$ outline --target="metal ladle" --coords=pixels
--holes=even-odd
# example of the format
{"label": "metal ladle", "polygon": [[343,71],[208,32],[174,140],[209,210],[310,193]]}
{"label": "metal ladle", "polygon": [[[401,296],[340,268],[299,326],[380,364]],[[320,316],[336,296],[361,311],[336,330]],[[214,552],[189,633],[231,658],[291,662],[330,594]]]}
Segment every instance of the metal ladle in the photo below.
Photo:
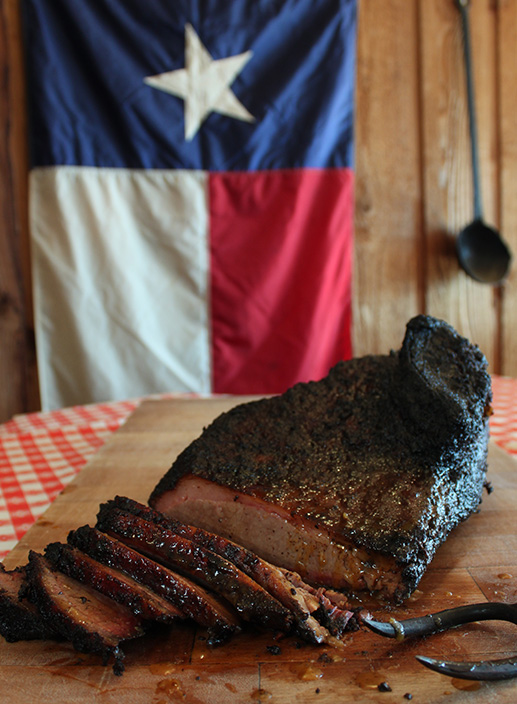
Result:
{"label": "metal ladle", "polygon": [[460,232],[456,241],[456,250],[460,264],[467,274],[479,282],[491,284],[501,283],[508,273],[511,260],[511,254],[506,244],[502,239],[498,231],[488,226],[483,219],[479,172],[477,135],[470,42],[469,15],[468,11],[470,0],[456,0],[462,19],[464,50],[466,73],[468,108],[470,128],[472,166],[474,198],[474,220]]}

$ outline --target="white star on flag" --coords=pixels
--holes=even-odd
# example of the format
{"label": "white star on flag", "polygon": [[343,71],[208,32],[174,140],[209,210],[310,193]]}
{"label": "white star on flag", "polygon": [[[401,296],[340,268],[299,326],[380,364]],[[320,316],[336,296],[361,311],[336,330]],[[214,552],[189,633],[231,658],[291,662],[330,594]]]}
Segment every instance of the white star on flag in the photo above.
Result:
{"label": "white star on flag", "polygon": [[253,55],[251,51],[218,60],[214,60],[202,43],[191,24],[185,24],[185,68],[171,71],[144,78],[144,82],[152,87],[184,99],[185,138],[188,142],[195,136],[203,122],[212,111],[247,122],[253,122],[255,118],[242,104],[229,87]]}

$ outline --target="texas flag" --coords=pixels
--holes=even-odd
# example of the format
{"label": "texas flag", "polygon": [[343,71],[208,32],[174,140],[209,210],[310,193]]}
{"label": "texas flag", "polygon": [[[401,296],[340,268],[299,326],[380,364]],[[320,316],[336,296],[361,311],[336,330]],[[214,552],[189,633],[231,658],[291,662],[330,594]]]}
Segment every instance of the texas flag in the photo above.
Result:
{"label": "texas flag", "polygon": [[297,382],[322,378],[337,361],[351,356],[351,281],[353,234],[353,128],[357,0],[22,0],[26,44],[31,160],[29,194],[36,339],[43,409],[171,391],[206,393],[279,393]]}

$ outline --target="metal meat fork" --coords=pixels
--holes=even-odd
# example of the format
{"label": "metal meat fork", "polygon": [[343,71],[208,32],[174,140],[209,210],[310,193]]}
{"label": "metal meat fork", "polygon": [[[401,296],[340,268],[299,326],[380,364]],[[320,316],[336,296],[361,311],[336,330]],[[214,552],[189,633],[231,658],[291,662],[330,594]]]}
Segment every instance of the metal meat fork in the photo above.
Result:
{"label": "metal meat fork", "polygon": [[[392,618],[387,622],[375,621],[368,612],[360,615],[361,621],[374,632],[380,635],[402,641],[409,637],[431,635],[462,625],[478,621],[491,620],[502,620],[517,624],[517,604],[506,604],[498,602],[482,602],[448,609],[421,617],[398,621]],[[503,680],[517,677],[517,655],[505,659],[478,661],[456,662],[416,655],[416,659],[425,666],[437,672],[457,678],[473,680]]]}

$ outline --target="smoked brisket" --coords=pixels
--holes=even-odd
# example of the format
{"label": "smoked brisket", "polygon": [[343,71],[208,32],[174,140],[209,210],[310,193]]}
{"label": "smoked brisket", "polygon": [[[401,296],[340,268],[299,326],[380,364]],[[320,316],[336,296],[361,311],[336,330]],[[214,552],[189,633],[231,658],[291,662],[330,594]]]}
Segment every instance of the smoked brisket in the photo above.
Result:
{"label": "smoked brisket", "polygon": [[291,630],[293,619],[291,612],[257,583],[227,560],[209,550],[197,545],[162,526],[116,508],[99,511],[97,527],[102,531],[112,535],[137,551],[192,579],[230,603],[244,620],[269,628],[286,632]]}
{"label": "smoked brisket", "polygon": [[103,564],[110,565],[122,571],[164,598],[199,625],[208,628],[208,645],[216,646],[226,642],[231,636],[240,631],[240,620],[237,614],[228,604],[224,604],[211,593],[187,578],[176,573],[130,547],[123,542],[105,534],[93,527],[83,526],[69,534],[68,542]]}
{"label": "smoked brisket", "polygon": [[105,661],[114,659],[114,671],[121,675],[124,657],[120,643],[144,634],[152,622],[190,619],[207,630],[209,644],[218,645],[241,630],[243,622],[302,637],[308,642],[343,645],[342,635],[358,626],[343,590],[374,593],[397,603],[412,593],[436,550],[451,530],[479,507],[486,475],[491,389],[486,360],[480,351],[444,322],[421,315],[409,322],[401,350],[385,356],[370,356],[337,364],[322,381],[298,384],[283,395],[240,405],[216,419],[179,457],[151,494],[149,507],[120,495],[100,506],[96,527],[83,526],[69,533],[67,543],[48,544],[44,556],[31,551],[27,566],[8,572],[0,565],[0,633],[8,640],[47,638],[69,640],[79,652],[99,653]]}
{"label": "smoked brisket", "polygon": [[110,658],[114,659],[113,668],[116,674],[122,674],[124,654],[119,645],[121,641],[131,639],[142,635],[144,631],[140,620],[130,610],[81,583],[56,570],[46,558],[32,551],[29,555],[29,562],[26,568],[27,580],[25,584],[24,596],[35,605],[44,621],[53,631],[72,643],[77,651],[85,653],[96,653],[101,655],[106,664]]}
{"label": "smoked brisket", "polygon": [[45,557],[59,571],[99,592],[130,609],[137,616],[145,620],[171,623],[176,620],[185,618],[184,613],[170,602],[158,595],[146,586],[139,583],[128,575],[108,565],[104,565],[85,554],[77,548],[61,543],[52,543],[45,548]]}
{"label": "smoked brisket", "polygon": [[486,475],[491,388],[486,359],[479,349],[443,322],[425,315],[409,321],[401,350],[387,355],[368,356],[338,363],[323,380],[295,385],[282,395],[239,405],[219,417],[180,454],[150,496],[149,505],[173,518],[223,536],[252,550],[268,561],[299,573],[305,581],[355,592],[368,591],[397,602],[412,593],[438,547],[456,525],[478,508]]}
{"label": "smoked brisket", "polygon": [[306,642],[344,647],[343,633],[357,628],[357,622],[344,597],[304,583],[300,576],[271,565],[249,551],[219,536],[171,520],[148,507],[130,499],[120,496],[100,506],[96,528],[86,525],[69,532],[67,543],[54,542],[47,545],[43,555],[30,551],[28,564],[8,573],[0,564],[0,632],[8,641],[38,638],[69,641],[78,652],[99,654],[105,663],[112,659],[114,673],[123,674],[123,642],[147,633],[155,621],[173,625],[179,619],[190,619],[206,629],[208,645],[219,645],[241,630],[242,621],[250,621],[257,627],[302,637]]}
{"label": "smoked brisket", "polygon": [[44,620],[35,606],[20,595],[26,581],[26,569],[22,566],[8,572],[0,562],[0,633],[6,641],[11,642],[22,640],[29,640],[55,638],[57,634]]}
{"label": "smoked brisket", "polygon": [[106,516],[115,508],[131,513],[187,539],[199,547],[205,548],[227,560],[253,580],[286,607],[295,619],[295,630],[307,641],[316,643],[331,642],[331,636],[340,637],[346,630],[354,630],[356,626],[355,617],[343,595],[328,593],[323,589],[315,590],[312,586],[305,584],[299,575],[288,573],[241,546],[223,537],[169,518],[149,507],[126,497],[117,496],[100,507],[99,517]]}

